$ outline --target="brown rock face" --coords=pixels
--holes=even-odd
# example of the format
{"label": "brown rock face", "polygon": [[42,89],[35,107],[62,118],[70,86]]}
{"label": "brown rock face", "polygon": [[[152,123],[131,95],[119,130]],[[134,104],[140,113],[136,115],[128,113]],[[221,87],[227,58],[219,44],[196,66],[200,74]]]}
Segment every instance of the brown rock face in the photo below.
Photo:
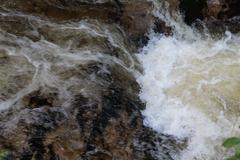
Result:
{"label": "brown rock face", "polygon": [[209,29],[210,33],[213,33],[213,37],[215,35],[223,35],[226,30],[230,30],[231,32],[236,33],[240,31],[239,28],[239,22],[238,18],[240,14],[239,7],[240,9],[240,1],[236,0],[202,0],[198,1],[192,0],[180,0],[179,7],[181,11],[185,16],[185,22],[190,25],[194,23],[198,23],[199,20],[203,21],[208,29]]}
{"label": "brown rock face", "polygon": [[49,18],[56,21],[78,21],[84,19],[93,19],[107,23],[116,23],[121,24],[126,32],[129,36],[137,45],[137,46],[141,46],[141,41],[142,39],[154,22],[154,18],[152,14],[151,14],[153,7],[151,2],[145,0],[131,1],[113,1],[109,0],[97,3],[97,1],[73,0],[70,1],[66,0],[9,0],[11,1],[0,0],[1,8],[7,8],[16,11],[20,11],[22,12]]}
{"label": "brown rock face", "polygon": [[168,8],[169,12],[174,16],[174,12],[175,14],[179,9],[180,1],[178,0],[165,0],[163,1],[164,3],[164,8]]}
{"label": "brown rock face", "polygon": [[208,0],[207,3],[207,16],[213,17],[217,19],[227,19],[231,18],[240,14],[239,8],[240,6],[240,2],[236,0]]}
{"label": "brown rock face", "polygon": [[234,33],[238,33],[240,30],[240,25],[238,16],[240,15],[240,10],[239,12],[240,5],[240,1],[236,0],[208,0],[207,3],[207,9],[205,9],[206,16],[206,20],[205,21],[207,26],[212,33],[223,33],[227,30],[228,30]]}
{"label": "brown rock face", "polygon": [[221,2],[218,0],[210,0],[208,1],[207,2],[207,14],[208,16],[212,16],[217,18],[222,9],[223,6],[222,2]]}
{"label": "brown rock face", "polygon": [[123,3],[122,12],[123,13],[121,17],[120,22],[126,30],[128,34],[133,41],[137,43],[138,46],[141,46],[146,43],[146,37],[145,37],[149,29],[153,26],[154,20],[154,18],[151,12],[152,12],[153,7],[151,3],[146,1],[145,2],[141,1],[136,1],[134,2],[129,2]]}
{"label": "brown rock face", "polygon": [[113,21],[119,17],[119,7],[109,2],[103,3],[88,3],[84,1],[78,0],[72,0],[70,1],[64,0],[21,0],[7,1],[1,0],[0,2],[3,8],[10,8],[17,11],[22,11],[26,13],[32,13],[36,15],[40,15],[57,20],[78,20],[86,18],[93,18],[100,19],[104,21]]}
{"label": "brown rock face", "polygon": [[172,159],[171,154],[179,149],[172,137],[168,137],[157,134],[150,129],[143,126],[143,118],[140,111],[145,107],[138,97],[140,88],[132,73],[139,71],[139,65],[132,53],[140,43],[139,43],[155,20],[151,14],[152,4],[148,1],[101,1],[103,2],[80,0],[8,0],[10,1],[0,0],[0,61],[2,65],[0,69],[0,107],[5,106],[0,111],[0,150],[5,149],[9,151],[7,158],[12,159],[30,160],[34,158],[38,160],[53,160],[58,159],[73,160],[77,159],[88,160],[105,160],[116,159],[120,160],[159,159],[159,155],[165,159]]}
{"label": "brown rock face", "polygon": [[197,19],[204,19],[209,18],[222,19],[222,20],[231,18],[235,16],[239,16],[240,12],[239,10],[240,2],[237,0],[202,0],[200,1],[180,0],[179,6],[181,11],[185,14],[185,20],[187,23],[191,23]]}

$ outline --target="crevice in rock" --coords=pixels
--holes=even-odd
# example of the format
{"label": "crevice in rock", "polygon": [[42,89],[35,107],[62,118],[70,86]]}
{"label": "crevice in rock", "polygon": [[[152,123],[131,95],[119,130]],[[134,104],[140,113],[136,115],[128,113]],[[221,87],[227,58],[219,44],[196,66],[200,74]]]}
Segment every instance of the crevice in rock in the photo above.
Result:
{"label": "crevice in rock", "polygon": [[203,20],[204,18],[203,9],[206,8],[207,5],[206,0],[180,0],[180,4],[179,6],[180,10],[184,15],[184,21],[188,24],[190,25],[191,24],[196,20],[198,19]]}

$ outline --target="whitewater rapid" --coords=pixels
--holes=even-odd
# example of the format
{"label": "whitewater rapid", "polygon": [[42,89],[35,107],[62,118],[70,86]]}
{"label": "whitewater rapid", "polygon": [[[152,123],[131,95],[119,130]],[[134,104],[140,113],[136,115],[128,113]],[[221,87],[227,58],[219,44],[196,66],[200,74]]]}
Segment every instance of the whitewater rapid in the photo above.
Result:
{"label": "whitewater rapid", "polygon": [[144,124],[161,133],[174,136],[181,141],[187,140],[187,147],[179,154],[174,156],[176,160],[221,160],[226,158],[229,154],[222,146],[222,141],[226,138],[232,136],[239,136],[240,110],[240,44],[240,37],[227,32],[222,39],[215,40],[208,36],[202,36],[189,27],[185,25],[180,21],[172,20],[169,15],[158,14],[159,18],[164,18],[167,24],[174,28],[173,35],[168,37],[163,35],[150,34],[150,41],[137,56],[143,67],[144,71],[142,75],[138,76],[138,81],[142,88],[140,95],[141,99],[146,103],[146,108],[143,112],[145,119]]}

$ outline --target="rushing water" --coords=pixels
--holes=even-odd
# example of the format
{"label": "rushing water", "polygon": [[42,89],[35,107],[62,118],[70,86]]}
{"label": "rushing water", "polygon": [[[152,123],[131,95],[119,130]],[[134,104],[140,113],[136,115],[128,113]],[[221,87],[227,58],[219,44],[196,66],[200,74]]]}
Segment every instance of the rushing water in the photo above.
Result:
{"label": "rushing water", "polygon": [[[171,135],[177,139],[187,142],[187,147],[179,154],[175,156],[175,160],[223,160],[228,154],[221,145],[224,138],[232,136],[239,136],[240,94],[240,37],[229,32],[221,39],[213,39],[206,33],[198,33],[190,27],[184,24],[179,14],[171,15],[163,9],[156,8],[156,15],[173,28],[173,36],[167,36],[151,33],[149,42],[137,56],[143,67],[144,71],[142,75],[137,74],[137,79],[142,88],[140,96],[146,104],[146,108],[143,112],[145,119],[145,125],[149,126],[160,133]],[[124,41],[121,29],[116,25],[101,24],[96,21],[85,21],[66,23],[56,23],[36,17],[20,13],[1,11],[0,40],[0,111],[10,108],[26,95],[34,91],[44,88],[46,92],[57,92],[61,105],[67,106],[72,96],[81,93],[92,95],[96,88],[93,84],[99,83],[97,77],[85,75],[83,66],[89,63],[117,64],[132,73],[134,69],[134,59],[130,54]],[[103,66],[100,72],[108,72],[107,67]],[[119,55],[110,55],[116,52]]]}
{"label": "rushing water", "polygon": [[239,135],[240,113],[240,41],[240,37],[233,35],[229,32],[226,32],[226,36],[219,40],[212,39],[206,34],[202,36],[189,27],[182,23],[181,17],[176,15],[177,18],[171,19],[168,13],[155,13],[161,18],[174,28],[174,34],[168,37],[161,35],[152,34],[150,42],[142,51],[138,56],[144,68],[144,74],[138,77],[138,81],[142,87],[142,91],[140,95],[141,99],[146,102],[146,110],[142,111],[145,118],[145,124],[162,133],[173,136],[181,140],[187,139],[187,147],[174,159],[189,160],[213,160],[222,160],[228,154],[221,145],[224,138]]}

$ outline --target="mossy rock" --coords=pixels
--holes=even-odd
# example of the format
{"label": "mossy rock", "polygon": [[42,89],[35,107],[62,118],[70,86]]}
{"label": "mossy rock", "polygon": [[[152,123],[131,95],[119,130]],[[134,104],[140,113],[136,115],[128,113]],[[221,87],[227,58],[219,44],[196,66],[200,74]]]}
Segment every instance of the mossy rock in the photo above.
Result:
{"label": "mossy rock", "polygon": [[0,160],[7,160],[11,153],[9,150],[5,149],[0,149]]}

